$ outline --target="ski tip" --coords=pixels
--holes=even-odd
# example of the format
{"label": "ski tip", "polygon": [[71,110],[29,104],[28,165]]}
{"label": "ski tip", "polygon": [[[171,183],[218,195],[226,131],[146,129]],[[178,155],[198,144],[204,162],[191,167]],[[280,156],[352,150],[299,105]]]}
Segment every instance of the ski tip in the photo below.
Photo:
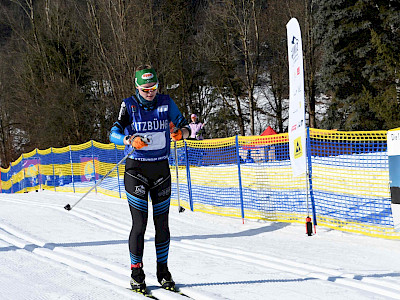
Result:
{"label": "ski tip", "polygon": [[72,209],[70,205],[71,204],[67,204],[64,208],[65,210],[70,211]]}

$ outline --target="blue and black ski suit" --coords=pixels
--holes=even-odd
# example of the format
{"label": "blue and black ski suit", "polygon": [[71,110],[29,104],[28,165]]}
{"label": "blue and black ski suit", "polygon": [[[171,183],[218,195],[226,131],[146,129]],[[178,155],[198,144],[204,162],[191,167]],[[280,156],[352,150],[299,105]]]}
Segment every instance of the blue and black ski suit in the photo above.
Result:
{"label": "blue and black ski suit", "polygon": [[[148,217],[148,195],[150,195],[153,208],[153,218],[155,229],[155,242],[157,262],[162,264],[167,263],[169,250],[170,238],[168,219],[171,191],[171,178],[168,160],[170,152],[170,121],[178,128],[186,128],[190,131],[189,125],[170,96],[161,94],[157,94],[153,101],[144,100],[137,91],[136,96],[132,96],[123,100],[121,106],[117,122],[114,123],[110,133],[110,142],[123,146],[124,136],[138,134],[149,138],[149,145],[133,152],[126,161],[124,179],[125,188],[132,218],[132,227],[129,238],[129,248],[132,268],[142,264],[144,245],[144,238]],[[125,147],[125,156],[132,150],[132,145]]]}

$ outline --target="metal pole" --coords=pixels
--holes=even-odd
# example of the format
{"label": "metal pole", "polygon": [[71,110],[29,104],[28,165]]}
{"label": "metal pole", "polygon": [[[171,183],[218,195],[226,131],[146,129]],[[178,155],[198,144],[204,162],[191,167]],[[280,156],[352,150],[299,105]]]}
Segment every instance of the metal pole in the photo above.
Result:
{"label": "metal pole", "polygon": [[242,187],[241,172],[240,161],[239,146],[239,142],[238,135],[235,136],[236,146],[236,151],[237,159],[238,171],[239,189],[240,196],[241,210],[242,222],[244,225],[244,220],[245,216],[244,211],[244,203]]}
{"label": "metal pole", "polygon": [[94,153],[94,149],[93,149],[94,147],[93,140],[91,141],[92,143],[92,156],[93,170],[95,185],[94,187],[96,188],[96,192],[97,194],[97,190],[96,186],[97,188],[96,177],[96,170],[95,166]]}
{"label": "metal pole", "polygon": [[314,226],[314,231],[316,231],[317,220],[316,216],[316,212],[314,195],[313,190],[312,171],[311,148],[310,128],[308,126],[307,131],[307,146],[308,166],[308,189],[310,196],[311,207],[313,216]]}
{"label": "metal pole", "polygon": [[191,184],[190,166],[189,161],[188,150],[186,141],[184,141],[185,147],[185,154],[187,177],[187,181],[189,196],[189,202],[191,211],[194,211],[193,196]]}
{"label": "metal pole", "polygon": [[36,153],[38,162],[37,166],[38,164],[38,177],[39,189],[42,190],[42,176],[40,172],[40,167],[41,161],[38,153],[38,149],[36,147]]}
{"label": "metal pole", "polygon": [[178,158],[177,143],[178,142],[174,141],[175,153],[175,157],[176,175],[176,179],[177,191],[178,205],[178,209],[179,213],[184,212],[185,210],[184,208],[180,206],[180,202],[179,185],[178,167]]}
{"label": "metal pole", "polygon": [[73,166],[71,145],[69,145],[70,162],[71,168],[71,176],[73,188],[74,194],[75,192],[74,177]]}
{"label": "metal pole", "polygon": [[[119,173],[119,168],[117,168],[117,180],[118,186],[119,196],[121,199],[121,191]],[[116,143],[115,145],[115,157],[117,162],[118,159],[118,151]]]}
{"label": "metal pole", "polygon": [[11,180],[10,178],[11,182],[11,192],[13,195],[13,183],[14,185],[13,180],[13,175],[11,175]]}
{"label": "metal pole", "polygon": [[53,170],[53,178],[54,190],[56,193],[56,182],[55,173],[54,160],[54,156],[53,147],[51,147],[52,160]]}
{"label": "metal pole", "polygon": [[24,159],[24,155],[22,153],[22,165],[21,163],[23,170],[24,180],[23,180],[25,192],[26,193],[28,192],[27,187],[26,179],[25,168],[24,163],[25,163]]}

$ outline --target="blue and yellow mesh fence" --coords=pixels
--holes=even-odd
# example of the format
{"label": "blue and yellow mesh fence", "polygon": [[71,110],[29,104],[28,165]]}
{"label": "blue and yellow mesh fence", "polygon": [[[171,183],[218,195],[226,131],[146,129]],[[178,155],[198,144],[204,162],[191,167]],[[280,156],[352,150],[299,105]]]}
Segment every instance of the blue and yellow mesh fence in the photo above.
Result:
{"label": "blue and yellow mesh fence", "polygon": [[[169,163],[173,175],[178,166],[179,179],[172,175],[172,204],[177,205],[177,182],[179,186],[181,206],[195,211],[226,216],[269,221],[304,223],[312,202],[317,225],[350,232],[354,232],[376,237],[399,239],[399,235],[394,229],[390,199],[386,131],[346,132],[310,129],[308,143],[309,177],[293,177],[290,163],[288,138],[287,134],[264,136],[234,137],[199,141],[195,140],[178,141],[176,159],[173,143]],[[24,154],[7,169],[1,169],[0,189],[2,193],[19,193],[42,189],[53,190],[59,192],[86,192],[124,157],[123,147],[112,144],[104,144],[92,141],[79,145],[35,151]],[[123,180],[124,167],[123,163],[96,188],[96,192],[112,196],[126,199]]]}

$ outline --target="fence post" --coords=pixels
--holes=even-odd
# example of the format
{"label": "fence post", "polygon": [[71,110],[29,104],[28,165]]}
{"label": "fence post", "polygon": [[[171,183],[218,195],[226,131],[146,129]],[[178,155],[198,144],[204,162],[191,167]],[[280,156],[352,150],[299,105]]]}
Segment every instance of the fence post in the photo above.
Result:
{"label": "fence post", "polygon": [[36,148],[36,154],[38,161],[38,177],[39,189],[42,190],[42,189],[41,179],[42,177],[40,173],[40,160],[38,152],[38,148]]}
{"label": "fence post", "polygon": [[[11,193],[13,194],[14,193],[13,190],[13,176],[12,174],[10,179],[11,183]],[[10,170],[11,172],[11,167]]]}
{"label": "fence post", "polygon": [[52,159],[53,171],[53,178],[54,190],[56,193],[56,182],[55,173],[54,160],[54,156],[53,147],[51,147],[51,155]]}
{"label": "fence post", "polygon": [[91,140],[92,148],[92,155],[93,169],[94,175],[95,189],[96,194],[97,192],[96,177],[96,170],[95,166],[94,153],[94,145],[93,140]]}
{"label": "fence post", "polygon": [[185,140],[184,141],[184,145],[185,155],[186,165],[187,181],[189,198],[189,202],[191,210],[192,211],[194,211],[193,201],[192,192],[191,182],[190,169],[189,159],[188,155],[187,144]]}
{"label": "fence post", "polygon": [[241,209],[242,221],[244,225],[244,211],[243,194],[242,189],[241,172],[240,161],[239,146],[238,135],[235,136],[236,146],[237,162],[238,166],[238,170],[239,188],[240,195]]}
{"label": "fence post", "polygon": [[71,145],[69,145],[70,162],[71,168],[71,174],[73,188],[74,194],[75,192],[74,177],[73,167],[72,154]]}
{"label": "fence post", "polygon": [[311,149],[310,129],[311,128],[307,127],[307,148],[308,168],[308,177],[309,183],[310,201],[311,199],[313,218],[314,226],[318,225],[317,224],[316,214],[314,196],[313,192],[312,173],[312,168]]}
{"label": "fence post", "polygon": [[[117,167],[117,179],[119,194],[120,198],[122,198],[121,193],[120,181],[119,174],[119,164]],[[118,145],[114,144],[115,146],[115,150],[116,156],[115,154],[116,160],[116,165],[118,162],[118,151],[117,146]]]}
{"label": "fence post", "polygon": [[24,154],[22,154],[22,159],[21,164],[23,169],[23,173],[24,177],[23,184],[25,191],[26,194],[28,192],[27,189],[26,176],[24,162]]}

